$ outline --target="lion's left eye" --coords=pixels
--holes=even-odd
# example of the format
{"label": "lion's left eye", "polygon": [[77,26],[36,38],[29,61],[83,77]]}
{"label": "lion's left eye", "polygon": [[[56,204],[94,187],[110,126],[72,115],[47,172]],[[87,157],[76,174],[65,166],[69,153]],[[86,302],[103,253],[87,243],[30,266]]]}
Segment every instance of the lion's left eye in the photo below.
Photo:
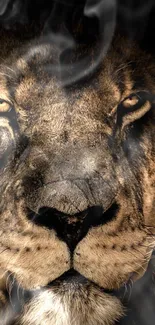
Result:
{"label": "lion's left eye", "polygon": [[1,125],[1,118],[3,118],[7,119],[8,122],[14,133],[17,133],[18,131],[18,126],[16,113],[14,108],[13,104],[8,101],[9,100],[5,100],[1,98],[0,99],[0,127]]}
{"label": "lion's left eye", "polygon": [[117,127],[121,130],[123,130],[126,126],[143,117],[151,108],[154,101],[154,99],[153,95],[145,91],[139,91],[139,92],[131,94],[131,95],[127,97],[118,105],[117,112],[117,123],[116,121]]}
{"label": "lion's left eye", "polygon": [[12,108],[11,102],[10,104],[8,101],[1,99],[0,100],[0,113],[3,113],[10,112]]}
{"label": "lion's left eye", "polygon": [[137,95],[135,94],[130,95],[129,97],[125,98],[123,102],[123,106],[128,109],[135,106],[139,101],[139,99]]}

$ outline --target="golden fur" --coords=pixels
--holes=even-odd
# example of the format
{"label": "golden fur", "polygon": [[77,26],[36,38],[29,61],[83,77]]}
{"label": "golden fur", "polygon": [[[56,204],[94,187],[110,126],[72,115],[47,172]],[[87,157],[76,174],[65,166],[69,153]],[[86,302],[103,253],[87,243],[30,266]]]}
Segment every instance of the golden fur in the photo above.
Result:
{"label": "golden fur", "polygon": [[[0,324],[9,324],[10,317],[15,317],[17,324],[31,325],[112,325],[123,313],[123,307],[119,299],[103,291],[117,289],[131,278],[135,280],[145,272],[154,245],[153,232],[155,224],[154,212],[155,192],[155,177],[154,168],[155,164],[154,109],[152,101],[147,97],[142,106],[129,115],[124,113],[121,124],[117,125],[119,113],[123,107],[124,111],[137,104],[138,97],[128,98],[132,94],[140,91],[155,94],[154,82],[155,68],[151,57],[126,41],[118,38],[112,45],[99,70],[92,79],[86,82],[80,87],[74,85],[68,88],[63,88],[59,79],[52,75],[46,68],[46,63],[57,65],[57,57],[52,45],[39,43],[24,45],[5,35],[1,45],[0,86],[0,98],[8,101],[16,113],[18,129],[14,132],[6,117],[0,116],[0,126],[9,131],[11,144],[7,159],[0,171],[1,210],[0,223],[0,262],[2,311]],[[68,216],[68,223],[76,224],[77,214],[92,206],[102,206],[106,213],[113,205],[117,206],[117,215],[107,222],[104,216],[102,222],[94,226],[90,224],[85,235],[77,241],[71,253],[70,246],[57,234],[56,230],[41,226],[28,219],[26,207],[37,213],[41,207],[46,206],[57,210]],[[14,316],[5,293],[8,288],[11,275],[23,289],[38,292],[24,307],[20,315]],[[85,278],[85,282],[61,280],[61,276],[72,268]],[[60,281],[50,289],[45,287],[49,283],[56,281],[60,276]],[[8,111],[7,104],[0,105],[0,112]],[[20,144],[21,136],[28,139],[28,144]]]}

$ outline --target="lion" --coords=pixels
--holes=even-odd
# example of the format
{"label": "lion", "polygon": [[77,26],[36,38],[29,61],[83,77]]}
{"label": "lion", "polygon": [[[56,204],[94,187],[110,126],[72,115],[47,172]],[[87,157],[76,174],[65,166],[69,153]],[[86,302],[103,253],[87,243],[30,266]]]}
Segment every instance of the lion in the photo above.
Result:
{"label": "lion", "polygon": [[37,325],[112,325],[126,313],[121,300],[113,293],[130,281],[135,281],[144,274],[154,247],[155,205],[155,134],[154,130],[155,116],[154,80],[155,74],[155,65],[152,57],[127,40],[116,36],[99,68],[92,77],[80,85],[74,84],[67,87],[63,86],[59,77],[46,67],[57,65],[58,55],[52,44],[47,42],[18,40],[7,32],[1,32],[0,67],[0,188],[1,194],[0,211],[0,324]]}

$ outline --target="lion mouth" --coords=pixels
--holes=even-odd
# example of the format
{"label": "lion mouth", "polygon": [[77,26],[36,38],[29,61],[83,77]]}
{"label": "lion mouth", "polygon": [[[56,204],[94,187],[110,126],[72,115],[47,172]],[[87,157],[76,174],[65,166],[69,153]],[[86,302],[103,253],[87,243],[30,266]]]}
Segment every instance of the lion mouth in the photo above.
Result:
{"label": "lion mouth", "polygon": [[[97,285],[72,268],[66,272],[61,275],[61,276],[50,282],[47,285],[32,289],[26,289],[19,285],[19,284],[15,277],[11,274],[8,278],[9,279],[8,288],[9,293],[15,297],[17,293],[19,298],[21,293],[25,301],[29,300],[33,294],[37,293],[40,290],[48,289],[49,290],[57,287],[64,286],[66,289],[71,286],[73,287],[84,286],[88,285],[93,284],[93,286],[97,286]],[[111,293],[111,294],[116,291],[115,290],[111,290],[107,288],[101,288],[100,286],[100,290],[106,293]],[[15,291],[19,290],[18,291],[18,292]]]}
{"label": "lion mouth", "polygon": [[[8,295],[8,299],[10,302],[13,318],[15,319],[22,316],[29,306],[33,306],[33,304],[36,300],[39,304],[40,301],[48,306],[49,301],[50,305],[48,312],[52,314],[53,312],[52,297],[61,297],[62,301],[70,301],[71,305],[69,305],[72,310],[72,303],[74,310],[78,303],[85,308],[85,312],[89,314],[89,304],[93,304],[92,307],[95,313],[95,309],[102,301],[103,305],[104,312],[110,308],[111,304],[118,304],[118,310],[117,312],[114,309],[114,315],[116,313],[115,318],[118,319],[122,312],[122,304],[120,294],[120,290],[110,290],[106,288],[102,288],[97,285],[86,278],[78,272],[73,269],[70,269],[58,278],[49,283],[45,286],[33,289],[27,290],[21,287],[17,281],[14,276],[10,275],[10,282]],[[47,298],[47,304],[45,303]],[[89,302],[88,304],[87,299]],[[122,295],[122,289],[121,292]]]}
{"label": "lion mouth", "polygon": [[[36,320],[40,317],[38,324],[44,324],[45,319],[50,325],[54,316],[58,321],[61,316],[68,320],[73,320],[79,317],[79,322],[76,324],[85,324],[85,319],[90,319],[93,317],[94,324],[98,324],[98,318],[100,322],[107,318],[111,309],[112,314],[110,320],[114,321],[119,319],[123,314],[123,306],[118,297],[114,296],[112,291],[101,288],[77,272],[73,268],[71,270],[65,273],[60,277],[49,283],[45,286],[32,290],[25,290],[19,286],[15,280],[12,290],[11,299],[11,303],[14,319],[23,319],[28,322],[24,324],[29,324],[32,319]],[[62,314],[59,313],[62,309]],[[68,324],[66,322],[61,324]],[[67,309],[67,315],[65,312]]]}
{"label": "lion mouth", "polygon": [[[79,289],[78,288],[83,286],[83,287],[91,285],[96,286],[98,286],[89,280],[78,272],[72,268],[68,271],[66,272],[58,278],[51,282],[50,281],[46,287],[45,285],[45,288],[54,290],[52,289],[62,286],[66,291],[72,287],[73,288]],[[105,293],[113,294],[114,290],[110,290],[106,288],[100,288],[101,291]]]}
{"label": "lion mouth", "polygon": [[89,282],[90,281],[78,272],[73,269],[70,269],[70,270],[66,272],[58,278],[53,281],[48,283],[47,288],[50,288],[59,284],[65,283],[66,284],[80,285],[85,284]]}
{"label": "lion mouth", "polygon": [[[46,290],[50,291],[51,290],[56,290],[62,288],[62,291],[75,290],[88,287],[92,285],[93,286],[98,287],[97,285],[93,283],[78,272],[73,269],[70,269],[70,270],[66,272],[58,278],[47,284],[46,286],[40,287],[33,289],[28,290],[21,287],[13,275],[9,276],[8,290],[7,294],[10,301],[12,307],[15,313],[18,314],[23,311],[23,306],[27,303],[33,298],[37,296],[41,291]],[[116,290],[110,290],[106,288],[99,288],[100,291],[107,294],[114,295],[116,294]]]}

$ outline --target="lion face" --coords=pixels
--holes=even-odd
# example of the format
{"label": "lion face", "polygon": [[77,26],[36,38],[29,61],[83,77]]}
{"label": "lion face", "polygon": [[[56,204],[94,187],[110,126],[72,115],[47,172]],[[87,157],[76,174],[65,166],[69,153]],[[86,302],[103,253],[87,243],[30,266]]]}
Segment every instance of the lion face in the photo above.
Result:
{"label": "lion face", "polygon": [[[121,44],[116,43],[105,59],[99,73],[81,87],[73,86],[66,88],[62,87],[61,82],[46,69],[47,60],[54,64],[53,50],[51,45],[28,46],[22,55],[18,47],[1,67],[0,94],[0,124],[1,142],[0,146],[1,168],[1,210],[0,227],[1,235],[0,244],[1,252],[0,256],[1,278],[7,277],[9,282],[10,273],[22,288],[35,294],[22,312],[20,324],[53,324],[67,325],[73,322],[77,325],[86,324],[111,324],[122,315],[122,306],[118,299],[107,292],[117,289],[130,279],[134,280],[144,273],[153,248],[152,230],[154,226],[154,115],[153,83],[148,71],[145,78],[143,64],[137,64],[136,69],[126,62],[136,61],[139,54],[126,50],[123,58],[120,52]],[[142,85],[136,80],[144,80]]]}

